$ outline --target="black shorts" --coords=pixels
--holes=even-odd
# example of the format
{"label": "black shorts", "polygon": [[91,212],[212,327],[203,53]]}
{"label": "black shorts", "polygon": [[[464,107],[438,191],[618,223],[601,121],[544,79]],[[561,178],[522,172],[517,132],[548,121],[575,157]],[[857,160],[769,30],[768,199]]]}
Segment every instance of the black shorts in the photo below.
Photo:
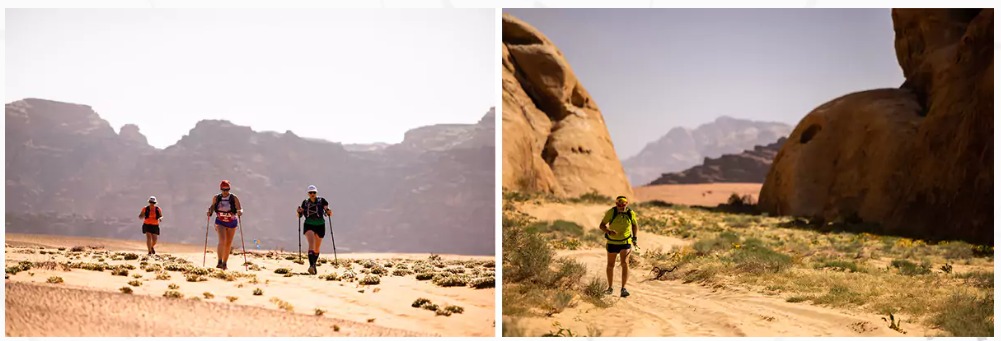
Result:
{"label": "black shorts", "polygon": [[150,233],[157,235],[161,234],[160,233],[160,228],[158,225],[144,224],[142,226],[142,232],[143,234]]}
{"label": "black shorts", "polygon": [[620,245],[614,244],[606,244],[606,248],[609,254],[620,254],[621,252],[622,251],[627,250],[631,250],[631,244],[624,244]]}
{"label": "black shorts", "polygon": [[303,227],[303,234],[304,234],[308,231],[313,231],[318,237],[323,238],[325,237],[325,231],[326,229],[324,225],[314,225],[304,224]]}

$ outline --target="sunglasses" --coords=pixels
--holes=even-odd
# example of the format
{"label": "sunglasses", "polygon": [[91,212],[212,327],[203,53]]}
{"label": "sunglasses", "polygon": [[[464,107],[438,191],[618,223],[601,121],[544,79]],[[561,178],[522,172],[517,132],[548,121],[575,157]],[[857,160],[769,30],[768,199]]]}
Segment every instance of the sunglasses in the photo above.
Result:
{"label": "sunglasses", "polygon": [[308,194],[313,195],[317,194],[317,192],[308,192]]}
{"label": "sunglasses", "polygon": [[230,191],[230,188],[222,188],[221,191]]}

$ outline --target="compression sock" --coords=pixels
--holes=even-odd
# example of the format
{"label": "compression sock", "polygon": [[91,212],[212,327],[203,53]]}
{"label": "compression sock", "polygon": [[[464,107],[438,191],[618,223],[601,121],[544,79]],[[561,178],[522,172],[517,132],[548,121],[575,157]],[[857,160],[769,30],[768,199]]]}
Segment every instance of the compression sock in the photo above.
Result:
{"label": "compression sock", "polygon": [[308,257],[310,266],[315,266],[316,256],[314,252],[313,251],[309,251],[308,253]]}

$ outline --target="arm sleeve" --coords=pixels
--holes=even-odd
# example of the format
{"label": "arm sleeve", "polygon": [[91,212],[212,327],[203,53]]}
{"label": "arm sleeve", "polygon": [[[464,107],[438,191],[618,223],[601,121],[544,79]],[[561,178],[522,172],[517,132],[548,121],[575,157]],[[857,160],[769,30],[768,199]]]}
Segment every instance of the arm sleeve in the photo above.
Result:
{"label": "arm sleeve", "polygon": [[606,212],[601,222],[601,224],[607,224],[611,222],[612,218],[612,213],[614,213],[610,210]]}
{"label": "arm sleeve", "polygon": [[324,210],[328,209],[329,205],[329,202],[324,198],[322,198],[322,200],[321,204]]}

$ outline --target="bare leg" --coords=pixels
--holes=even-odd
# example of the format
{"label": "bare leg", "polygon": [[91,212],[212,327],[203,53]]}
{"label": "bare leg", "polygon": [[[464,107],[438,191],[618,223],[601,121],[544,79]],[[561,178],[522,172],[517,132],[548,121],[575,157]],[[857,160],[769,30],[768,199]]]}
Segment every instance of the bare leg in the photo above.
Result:
{"label": "bare leg", "polygon": [[149,254],[152,252],[153,242],[152,243],[153,238],[153,234],[149,232],[145,233],[146,237],[147,253]]}
{"label": "bare leg", "polygon": [[316,236],[315,241],[315,246],[313,249],[315,254],[316,253],[318,255],[320,254],[320,250],[322,243],[323,238]]}
{"label": "bare leg", "polygon": [[237,228],[225,228],[226,237],[225,250],[224,258],[223,259],[224,263],[228,261],[232,248],[232,244]]}
{"label": "bare leg", "polygon": [[607,255],[607,266],[606,271],[608,287],[612,289],[613,283],[612,285],[613,281],[615,261],[617,254],[612,253]]}
{"label": "bare leg", "polygon": [[305,236],[307,240],[307,251],[311,251],[315,250],[315,242],[316,236],[314,232],[312,231],[305,231]]}
{"label": "bare leg", "polygon": [[158,240],[158,235],[154,234],[151,234],[151,247],[150,245],[151,251],[154,249]]}
{"label": "bare leg", "polygon": [[630,250],[623,250],[620,254],[622,270],[622,288],[626,288],[627,283],[628,279],[629,269],[629,264]]}
{"label": "bare leg", "polygon": [[226,250],[227,250],[226,245],[226,232],[227,228],[220,225],[216,225],[216,229],[219,243],[217,249],[217,254],[219,261],[224,262],[228,258]]}

